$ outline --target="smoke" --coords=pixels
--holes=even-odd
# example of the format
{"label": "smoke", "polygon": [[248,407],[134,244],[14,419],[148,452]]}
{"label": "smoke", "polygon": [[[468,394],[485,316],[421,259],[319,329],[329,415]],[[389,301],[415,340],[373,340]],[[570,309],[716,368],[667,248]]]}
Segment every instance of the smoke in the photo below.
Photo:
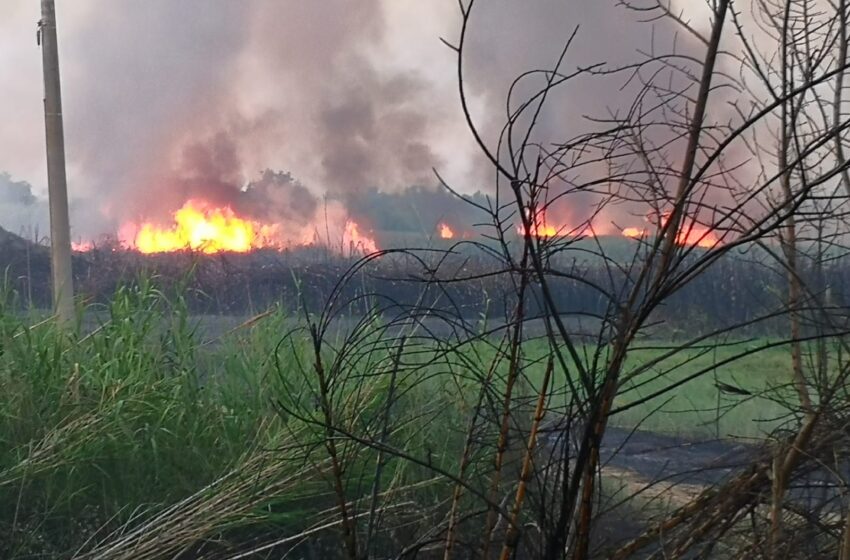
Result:
{"label": "smoke", "polygon": [[[661,18],[651,24],[647,23],[648,14],[625,8],[620,2],[592,2],[545,0],[523,3],[506,0],[489,0],[475,4],[468,39],[468,57],[464,63],[469,90],[480,95],[484,102],[473,108],[475,120],[480,124],[484,139],[493,153],[497,153],[502,128],[512,112],[546,86],[550,75],[538,72],[513,81],[525,72],[552,70],[566,48],[559,70],[563,76],[586,70],[550,91],[529,142],[546,150],[581,136],[610,128],[614,117],[625,117],[643,83],[629,71],[618,71],[646,58],[649,53],[676,52],[700,57],[704,47],[695,43],[693,37],[678,35],[679,30],[669,19]],[[546,212],[549,223],[568,224],[568,228],[577,227],[593,216],[602,193],[616,192],[622,185],[602,183],[584,187],[610,175],[612,171],[605,161],[566,171],[549,182],[548,200],[556,200]],[[642,222],[646,207],[636,203],[608,207],[593,223],[596,233],[609,233],[626,225]],[[658,125],[644,131],[645,140],[657,146],[663,145],[680,131]],[[655,78],[668,78],[671,91],[683,87],[682,74],[668,70]],[[515,146],[522,142],[534,107],[519,122],[514,136]],[[674,160],[685,149],[667,145],[670,156]],[[507,160],[507,148],[503,138],[500,156]],[[570,196],[557,199],[569,188]]]}
{"label": "smoke", "polygon": [[151,216],[167,222],[170,217],[170,212],[163,213],[161,209],[172,210],[179,207],[188,199],[201,199],[214,206],[229,206],[238,213],[266,222],[280,222],[296,226],[308,224],[314,215],[318,205],[317,196],[303,185],[288,172],[266,169],[252,177],[246,182],[243,177],[241,156],[238,145],[228,133],[220,132],[208,138],[188,143],[184,147],[177,166],[170,173],[151,179],[151,183],[158,186],[157,196],[138,202],[135,206],[142,216]]}
{"label": "smoke", "polygon": [[358,75],[352,84],[333,95],[329,102],[321,107],[319,114],[322,175],[326,186],[335,191],[346,192],[357,191],[367,187],[391,188],[418,183],[434,183],[432,168],[442,163],[427,142],[434,124],[429,117],[432,112],[422,110],[428,85],[414,76],[402,75],[384,78],[360,61],[350,71]]}
{"label": "smoke", "polygon": [[39,233],[46,234],[49,230],[49,217],[46,203],[34,194],[32,185],[24,181],[16,181],[7,173],[0,173],[0,226],[9,231],[30,238],[36,237]]}
{"label": "smoke", "polygon": [[[233,205],[266,216],[277,210],[276,220],[308,221],[320,194],[347,195],[369,187],[396,191],[412,184],[434,184],[432,169],[443,163],[433,147],[447,124],[447,114],[431,83],[412,66],[384,67],[391,58],[383,3],[375,0],[354,3],[341,0],[320,3],[247,1],[238,4],[224,0],[175,2],[164,0],[117,4],[106,0],[90,0],[89,18],[62,44],[69,154],[78,178],[84,178],[86,193],[105,220],[84,220],[96,230],[141,218],[163,220],[189,196]],[[304,180],[303,184],[270,182],[261,169],[286,169]],[[259,184],[248,198],[242,187],[258,180]],[[255,202],[263,192],[272,204]]]}
{"label": "smoke", "polygon": [[[322,2],[232,0],[83,0],[58,4],[58,11],[69,166],[75,234],[92,236],[117,229],[124,221],[167,220],[171,212],[192,196],[231,206],[254,217],[299,225],[307,224],[318,211],[323,196],[349,202],[371,191],[398,192],[415,185],[433,188],[436,167],[462,192],[492,191],[493,173],[474,148],[459,109],[453,53],[438,41],[441,36],[453,42],[460,28],[456,1],[422,2],[411,0],[326,0]],[[573,28],[580,26],[565,68],[604,62],[614,66],[634,58],[634,50],[649,45],[650,31],[612,1],[588,2],[580,0],[488,0],[477,2],[465,65],[474,113],[492,147],[505,116],[504,100],[513,78],[530,68],[551,68]],[[578,80],[552,99],[537,141],[561,140],[596,126],[585,116],[605,114],[628,97],[609,78]],[[659,23],[654,41],[671,41],[672,33]],[[567,210],[576,216],[586,210],[580,205]],[[24,0],[4,0],[21,10]],[[530,80],[520,95],[533,90]],[[10,168],[0,155],[0,169]]]}

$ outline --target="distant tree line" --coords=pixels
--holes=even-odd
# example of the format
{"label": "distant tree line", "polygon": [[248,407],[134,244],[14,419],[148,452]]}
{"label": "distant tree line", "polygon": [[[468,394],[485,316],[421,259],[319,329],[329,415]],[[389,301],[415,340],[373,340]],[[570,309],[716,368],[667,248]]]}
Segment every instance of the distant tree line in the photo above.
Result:
{"label": "distant tree line", "polygon": [[[428,234],[434,231],[435,225],[442,222],[459,229],[468,229],[487,218],[471,204],[465,204],[455,195],[443,188],[422,186],[415,186],[396,192],[384,192],[377,189],[369,189],[347,197],[344,201],[347,209],[353,216],[364,219],[372,229],[376,231],[422,233]],[[487,206],[486,194],[479,192],[460,197],[481,206]]]}

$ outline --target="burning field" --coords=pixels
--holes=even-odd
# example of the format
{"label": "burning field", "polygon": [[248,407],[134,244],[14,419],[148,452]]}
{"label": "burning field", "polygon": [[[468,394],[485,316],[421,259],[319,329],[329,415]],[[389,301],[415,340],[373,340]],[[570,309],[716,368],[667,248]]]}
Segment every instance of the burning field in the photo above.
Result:
{"label": "burning field", "polygon": [[[147,254],[189,251],[211,254],[226,252],[244,253],[260,249],[273,249],[282,250],[296,246],[306,246],[321,243],[320,227],[314,225],[302,226],[299,231],[286,230],[284,223],[266,223],[238,216],[230,206],[217,207],[201,200],[191,199],[173,213],[173,224],[165,225],[148,222],[124,225],[119,234],[119,239],[125,248]],[[378,247],[374,239],[364,232],[358,223],[346,218],[341,224],[334,224],[334,238],[339,240],[339,249],[345,255],[376,253]],[[78,250],[84,250],[94,245],[90,243],[81,245]],[[326,228],[330,240],[330,224]]]}
{"label": "burning field", "polygon": [[844,84],[850,71],[847,3],[773,2],[527,2],[269,1],[150,0],[146,2],[2,0],[0,71],[7,69],[0,111],[0,497],[0,558],[82,560],[291,557],[341,559],[424,557],[577,560],[656,558],[850,558],[850,219],[850,121]]}
{"label": "burning field", "polygon": [[[161,180],[170,188],[163,190],[165,196],[136,202],[135,208],[109,209],[117,223],[114,233],[80,238],[72,246],[78,252],[88,252],[100,246],[146,254],[191,252],[210,255],[220,253],[247,253],[258,250],[285,250],[302,247],[322,246],[344,256],[371,254],[379,250],[372,227],[368,225],[369,217],[354,218],[340,200],[321,200],[286,173],[267,171],[241,189],[235,180],[200,172]],[[123,217],[134,213],[140,216],[132,218]]]}
{"label": "burning field", "polygon": [[[155,211],[166,218],[126,220],[114,235],[91,239],[82,239],[73,243],[74,251],[84,253],[104,246],[146,255],[179,252],[189,252],[209,255],[221,253],[248,253],[259,250],[285,251],[298,248],[323,247],[341,256],[371,255],[384,248],[413,248],[426,246],[430,240],[448,242],[483,239],[484,230],[476,228],[474,215],[450,210],[449,201],[438,196],[430,214],[437,220],[431,228],[425,223],[410,228],[411,220],[393,223],[385,219],[388,214],[404,216],[406,209],[397,202],[406,194],[390,196],[377,192],[373,196],[381,203],[376,211],[362,213],[364,217],[354,218],[339,200],[311,201],[312,214],[291,219],[274,217],[274,213],[258,213],[250,209],[239,211],[241,191],[234,202],[216,203],[201,197],[191,197],[171,212]],[[661,228],[651,227],[652,218],[645,219],[643,227],[631,226],[619,230],[603,218],[574,226],[568,219],[551,218],[552,212],[538,210],[530,220],[529,235],[532,239],[569,242],[589,238],[627,239],[646,241],[660,233],[667,224],[667,214],[660,218]],[[721,235],[691,220],[681,225],[675,239],[679,246],[709,249],[722,244]],[[526,227],[521,224],[506,233],[507,238],[518,243],[526,234]],[[454,217],[450,220],[440,217],[453,212]],[[378,229],[368,224],[378,224]]]}

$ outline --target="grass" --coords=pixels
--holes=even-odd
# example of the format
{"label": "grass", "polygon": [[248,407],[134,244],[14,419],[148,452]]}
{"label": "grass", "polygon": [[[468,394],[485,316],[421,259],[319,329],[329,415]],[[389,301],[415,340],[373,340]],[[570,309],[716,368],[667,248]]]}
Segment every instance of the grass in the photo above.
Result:
{"label": "grass", "polygon": [[[359,527],[366,527],[373,502],[382,513],[383,533],[373,540],[378,543],[430,527],[445,511],[446,480],[434,480],[434,472],[455,473],[481,379],[496,353],[489,344],[475,343],[449,351],[434,341],[390,335],[379,317],[358,318],[359,327],[329,336],[321,352],[326,386],[319,383],[309,331],[304,323],[273,310],[213,340],[202,339],[180,295],[166,296],[148,280],[119,289],[108,306],[95,310],[101,324],[84,332],[62,332],[51,322],[24,318],[4,307],[0,313],[0,557],[15,559],[40,557],[104,559],[178,557],[296,537],[305,532],[339,529],[328,443],[325,405],[331,408],[338,429],[362,440],[384,444],[415,459],[404,462],[371,446],[340,439],[336,451],[343,466],[344,497]],[[669,400],[655,399],[615,416],[614,424],[687,435],[759,435],[787,412],[764,391],[786,380],[787,351],[776,348],[732,363],[688,383]],[[720,346],[707,353],[691,350],[666,361],[632,378],[616,405],[628,404],[663,385],[735,355],[741,348]],[[539,381],[544,345],[529,341],[526,393]],[[662,354],[658,347],[632,350],[625,369],[632,370]],[[716,387],[718,381],[758,394],[747,398],[725,396]],[[479,456],[489,465],[491,449],[483,446]],[[495,378],[504,378],[505,368],[499,367]]]}
{"label": "grass", "polygon": [[[692,348],[678,349],[676,343],[666,340],[645,340],[637,342],[629,351],[622,376],[622,386],[613,407],[625,409],[611,417],[611,425],[693,438],[735,438],[760,439],[790,418],[789,402],[794,403],[796,398],[790,387],[790,356],[788,347],[766,338],[735,341],[706,341]],[[548,343],[542,340],[533,340],[525,345],[528,364],[526,375],[530,387],[539,388],[543,372],[542,357],[548,353]],[[592,363],[593,346],[579,347],[579,353],[587,363]],[[554,397],[551,402],[554,409],[565,407],[565,399]],[[657,396],[652,395],[682,381],[681,386]]]}
{"label": "grass", "polygon": [[[621,407],[650,396],[658,390],[687,378],[699,372],[706,372],[676,389],[616,415],[612,420],[615,425],[631,428],[637,426],[650,431],[693,437],[732,437],[750,439],[761,439],[788,419],[790,411],[784,403],[795,402],[788,385],[790,361],[787,347],[779,346],[742,356],[746,352],[758,349],[770,341],[754,340],[728,345],[678,351],[675,357],[662,360],[624,384],[615,407]],[[659,358],[665,351],[658,347],[631,350],[626,367],[627,371],[636,369]]]}
{"label": "grass", "polygon": [[3,530],[14,536],[4,552],[3,557],[24,556],[36,546],[65,551],[77,537],[79,528],[63,521],[79,519],[78,512],[88,512],[94,528],[109,529],[110,519],[116,526],[154,504],[173,503],[205,486],[238,463],[247,452],[246,441],[258,446],[272,443],[281,429],[279,417],[242,394],[239,399],[229,398],[227,387],[201,383],[184,311],[148,286],[118,291],[108,310],[109,318],[94,334],[68,337],[48,323],[30,329],[7,314],[3,319],[0,388],[4,396],[0,410],[0,487],[3,492]]}
{"label": "grass", "polygon": [[[0,557],[157,558],[200,547],[225,549],[242,538],[255,542],[271,536],[294,535],[325,523],[336,530],[332,484],[309,338],[304,330],[291,333],[293,321],[275,310],[215,340],[201,340],[181,298],[163,295],[148,281],[120,289],[106,308],[94,310],[102,323],[89,333],[59,331],[52,322],[22,319],[11,311],[0,311]],[[429,446],[434,465],[451,461],[447,450],[457,445],[448,436],[434,443],[422,426],[453,421],[445,398],[426,397],[418,380],[421,368],[408,368],[397,377],[393,407],[386,412],[386,396],[393,370],[390,350],[378,335],[349,344],[339,335],[322,351],[334,385],[329,391],[339,428],[372,439],[389,418],[394,424],[383,439],[401,450]],[[345,469],[345,495],[355,516],[364,517],[362,501],[371,495],[378,453],[345,444],[338,450]],[[416,488],[417,499],[428,499],[431,471],[382,456],[380,495],[402,496]],[[399,522],[412,523],[408,517],[399,515]]]}

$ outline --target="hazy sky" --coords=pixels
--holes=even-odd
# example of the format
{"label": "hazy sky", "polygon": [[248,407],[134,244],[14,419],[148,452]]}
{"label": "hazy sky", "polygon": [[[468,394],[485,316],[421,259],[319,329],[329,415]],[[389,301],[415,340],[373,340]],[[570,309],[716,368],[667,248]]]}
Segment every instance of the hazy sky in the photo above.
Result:
{"label": "hazy sky", "polygon": [[[359,56],[369,60],[368,64],[395,77],[411,73],[454,101],[453,56],[437,39],[455,33],[454,2],[376,1],[283,2],[219,0],[56,0],[70,173],[73,179],[100,180],[87,176],[99,165],[91,160],[113,156],[114,144],[139,145],[129,136],[168,135],[164,130],[140,130],[162,126],[160,119],[168,119],[176,127],[188,124],[170,120],[194,115],[176,115],[182,111],[215,121],[221,117],[215,96],[228,96],[229,109],[259,120],[264,112],[285,111],[302,119],[316,116],[290,111],[293,105],[310,105],[301,89],[313,95],[318,89],[326,100],[346,92],[345,64],[352,64],[351,73],[358,73]],[[36,42],[36,23],[40,17],[38,0],[3,0],[0,4],[0,164],[0,168],[41,188],[45,184],[41,62]],[[451,136],[439,140],[453,151]],[[73,189],[86,194],[86,186],[74,184]],[[211,104],[216,105],[210,115],[202,111]],[[256,147],[274,154],[273,146]],[[299,122],[301,131],[314,125]]]}
{"label": "hazy sky", "polygon": [[[488,187],[459,110],[453,54],[438,38],[456,39],[459,21],[456,0],[276,0],[56,0],[71,199],[77,200],[77,231],[103,229],[178,200],[199,183],[245,184],[265,168],[286,170],[317,194],[377,187],[388,190],[435,182],[430,168],[436,167],[463,191]],[[611,0],[480,0],[470,39],[470,89],[477,114],[488,129],[496,131],[510,79],[527,68],[551,65],[572,27],[581,26],[572,64],[623,60],[650,41],[650,26],[633,24]],[[38,0],[0,0],[0,171],[33,184],[36,194],[45,192],[41,62],[35,39],[39,8]],[[552,128],[567,127],[579,116],[614,100],[611,93],[590,87],[571,90],[569,102],[553,112]],[[702,0],[691,0],[682,6],[703,6]]]}

